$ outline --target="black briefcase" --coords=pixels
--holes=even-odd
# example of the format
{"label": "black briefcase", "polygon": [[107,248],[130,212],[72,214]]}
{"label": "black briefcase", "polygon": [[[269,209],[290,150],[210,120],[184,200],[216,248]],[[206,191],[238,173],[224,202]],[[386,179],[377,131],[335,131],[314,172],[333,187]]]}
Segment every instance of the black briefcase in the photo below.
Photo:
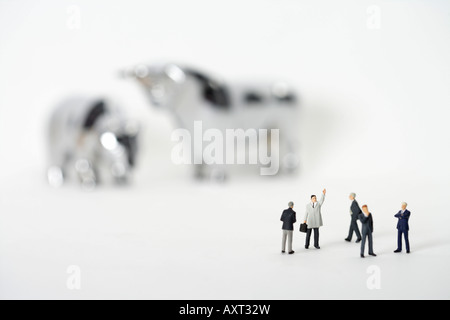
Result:
{"label": "black briefcase", "polygon": [[305,233],[307,232],[307,225],[306,223],[302,223],[301,225],[300,223],[300,230],[298,231]]}

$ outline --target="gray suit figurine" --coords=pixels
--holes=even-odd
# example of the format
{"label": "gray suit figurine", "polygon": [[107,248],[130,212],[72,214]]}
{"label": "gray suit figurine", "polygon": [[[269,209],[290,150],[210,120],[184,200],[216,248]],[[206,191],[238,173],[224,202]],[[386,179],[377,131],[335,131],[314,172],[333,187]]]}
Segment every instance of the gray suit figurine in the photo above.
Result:
{"label": "gray suit figurine", "polygon": [[356,195],[355,193],[351,193],[348,198],[352,201],[350,209],[351,221],[351,222],[348,235],[346,239],[344,240],[349,242],[352,240],[353,232],[354,232],[357,238],[356,243],[359,243],[361,240],[361,235],[357,223],[359,215],[362,212],[357,201],[355,199]]}
{"label": "gray suit figurine", "polygon": [[362,231],[361,254],[361,258],[364,258],[365,245],[366,239],[368,239],[369,253],[369,255],[373,256],[377,256],[376,255],[373,251],[373,239],[372,234],[374,230],[373,224],[373,220],[372,215],[369,211],[367,205],[363,205],[362,208],[362,212],[359,216],[359,220],[361,221],[362,225]]}
{"label": "gray suit figurine", "polygon": [[283,230],[282,243],[282,253],[285,253],[286,241],[288,241],[288,249],[289,254],[293,254],[295,252],[292,250],[293,234],[293,229],[294,231],[293,225],[296,221],[296,213],[293,209],[294,204],[292,201],[288,203],[289,208],[283,211],[282,215],[280,219],[283,223],[282,230]]}
{"label": "gray suit figurine", "polygon": [[325,199],[326,189],[324,189],[320,200],[318,202],[316,196],[314,195],[311,196],[311,202],[306,205],[306,211],[304,221],[307,225],[307,233],[306,237],[305,248],[308,249],[309,247],[312,230],[314,230],[314,246],[316,249],[320,249],[319,242],[319,227],[323,226],[323,222],[321,212],[321,208]]}

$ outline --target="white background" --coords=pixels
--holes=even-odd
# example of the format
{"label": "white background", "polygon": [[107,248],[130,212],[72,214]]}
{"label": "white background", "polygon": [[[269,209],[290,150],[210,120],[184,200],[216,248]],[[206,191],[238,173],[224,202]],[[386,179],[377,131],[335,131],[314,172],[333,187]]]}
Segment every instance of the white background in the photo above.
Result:
{"label": "white background", "polygon": [[[446,202],[450,189],[449,115],[450,89],[450,4],[446,1],[205,1],[38,1],[0,0],[0,298],[74,298],[207,299],[426,298],[450,298],[449,214]],[[224,186],[192,182],[189,167],[175,167],[170,161],[172,123],[165,113],[152,109],[136,84],[118,78],[118,71],[133,64],[165,60],[188,63],[222,76],[227,80],[268,78],[285,79],[296,86],[302,97],[301,119],[285,119],[301,131],[302,159],[299,176],[269,179],[236,173]],[[77,93],[113,96],[143,123],[141,159],[132,187],[125,188],[104,187],[88,194],[71,185],[54,191],[45,184],[45,129],[50,110],[63,98]],[[321,251],[303,249],[304,236],[296,230],[294,256],[280,255],[281,225],[279,218],[288,201],[293,200],[300,220],[311,193],[319,194],[324,186],[329,191],[323,209],[325,225],[321,230]],[[349,221],[349,192],[357,192],[360,204],[367,203],[375,218],[375,258],[359,259],[359,245],[344,243]],[[395,215],[402,200],[410,203],[412,255],[391,253],[396,247]],[[67,288],[67,267],[77,264],[82,270],[82,289],[73,291]],[[370,290],[365,286],[371,264],[381,268],[381,290]],[[369,6],[380,8],[380,29],[367,28]],[[81,11],[80,29],[71,29],[68,8],[73,4]]]}

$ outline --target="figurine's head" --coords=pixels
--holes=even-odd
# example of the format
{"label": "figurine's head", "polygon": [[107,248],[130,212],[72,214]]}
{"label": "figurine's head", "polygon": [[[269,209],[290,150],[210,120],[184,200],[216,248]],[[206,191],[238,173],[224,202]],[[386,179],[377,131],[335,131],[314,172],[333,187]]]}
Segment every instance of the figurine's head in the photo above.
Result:
{"label": "figurine's head", "polygon": [[369,214],[369,210],[367,205],[363,205],[361,208],[363,212],[367,215]]}
{"label": "figurine's head", "polygon": [[170,106],[171,100],[177,92],[177,88],[185,82],[186,78],[185,71],[175,64],[168,64],[150,65],[140,64],[122,73],[126,77],[131,77],[136,79],[144,88],[153,106]]}
{"label": "figurine's head", "polygon": [[152,105],[168,107],[172,109],[176,109],[180,105],[188,106],[192,104],[197,105],[204,103],[210,104],[212,107],[220,109],[228,109],[231,105],[231,99],[226,86],[222,81],[205,73],[195,69],[171,63],[166,64],[146,65],[139,65],[122,73],[124,76],[135,78],[144,88],[150,99]]}
{"label": "figurine's head", "polygon": [[289,209],[290,208],[293,208],[294,206],[294,204],[291,200],[288,204]]}
{"label": "figurine's head", "polygon": [[407,203],[406,202],[402,202],[401,206],[402,210],[406,210],[407,206]]}
{"label": "figurine's head", "polygon": [[316,195],[311,195],[311,201],[312,203],[316,203],[317,202],[317,198]]}
{"label": "figurine's head", "polygon": [[354,200],[356,196],[356,194],[354,193],[350,193],[349,198],[350,200]]}
{"label": "figurine's head", "polygon": [[88,132],[93,132],[98,143],[91,145],[97,150],[92,150],[93,154],[92,158],[97,160],[92,165],[98,171],[104,171],[99,173],[113,178],[117,181],[125,181],[130,171],[134,166],[136,161],[137,145],[137,138],[139,130],[139,126],[136,121],[126,118],[118,107],[109,101],[103,100],[99,100],[91,109],[86,118],[84,125],[84,129]]}

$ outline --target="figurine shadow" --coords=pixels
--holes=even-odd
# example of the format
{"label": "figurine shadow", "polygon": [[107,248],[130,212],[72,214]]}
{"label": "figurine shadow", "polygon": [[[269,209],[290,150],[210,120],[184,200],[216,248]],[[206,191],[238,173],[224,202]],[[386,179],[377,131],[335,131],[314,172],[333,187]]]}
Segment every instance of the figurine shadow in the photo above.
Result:
{"label": "figurine shadow", "polygon": [[[410,239],[411,252],[420,252],[425,251],[428,249],[434,249],[440,247],[449,246],[450,244],[450,240],[446,239],[446,240],[435,238],[437,239],[428,239],[424,241],[415,242],[414,240],[415,239],[410,237],[409,241]],[[403,247],[404,247],[404,243],[403,242]],[[402,250],[405,251],[405,248]]]}

